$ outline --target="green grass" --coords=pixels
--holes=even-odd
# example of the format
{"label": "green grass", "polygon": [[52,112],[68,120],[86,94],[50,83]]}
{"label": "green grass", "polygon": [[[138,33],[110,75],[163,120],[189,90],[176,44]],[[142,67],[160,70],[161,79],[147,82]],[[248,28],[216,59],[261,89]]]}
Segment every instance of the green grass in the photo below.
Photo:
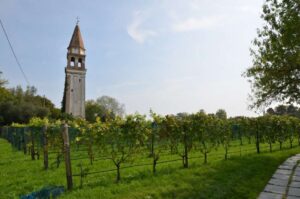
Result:
{"label": "green grass", "polygon": [[[269,153],[266,145],[262,145],[262,154],[255,154],[255,148],[254,144],[249,145],[245,144],[242,148],[242,156],[240,156],[239,147],[235,142],[234,146],[229,150],[237,152],[231,154],[228,161],[223,160],[223,149],[219,149],[211,152],[208,156],[208,164],[204,165],[202,158],[191,159],[189,169],[183,169],[181,161],[157,165],[157,175],[152,175],[151,166],[145,166],[120,170],[122,178],[121,183],[115,184],[115,172],[103,173],[92,175],[88,175],[84,180],[83,189],[79,188],[79,177],[73,177],[74,183],[74,189],[70,192],[63,194],[61,198],[126,198],[130,199],[135,198],[143,198],[147,199],[158,198],[256,198],[262,190],[276,169],[286,158],[300,152],[300,148],[296,147],[291,149],[288,148],[288,143],[284,144],[285,149],[281,151],[278,150],[278,144],[273,146],[274,153]],[[29,155],[25,155],[21,152],[14,150],[7,141],[0,139],[0,198],[17,198],[21,195],[36,191],[48,185],[66,185],[64,165],[62,164],[59,169],[52,167],[47,171],[43,171],[43,160],[39,160],[31,161]],[[115,168],[110,160],[102,161],[96,161],[91,167],[88,160],[77,160],[72,162],[72,169],[74,174],[79,173],[79,169],[77,165],[81,162],[85,168],[89,167],[91,171],[97,171],[106,169]],[[174,159],[178,159],[180,156],[172,155],[166,155],[160,160]],[[138,162],[151,162],[151,158],[140,157]],[[79,152],[75,153],[73,149],[72,156],[87,156],[86,153]],[[200,153],[193,151],[189,157],[200,157]],[[54,154],[49,157],[54,159]],[[51,164],[54,160],[49,161]]]}

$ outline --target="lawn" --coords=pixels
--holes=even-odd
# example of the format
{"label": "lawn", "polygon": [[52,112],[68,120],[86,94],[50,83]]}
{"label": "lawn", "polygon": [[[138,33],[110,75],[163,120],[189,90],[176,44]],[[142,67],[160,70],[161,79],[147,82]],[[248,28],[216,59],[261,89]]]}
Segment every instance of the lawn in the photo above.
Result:
{"label": "lawn", "polygon": [[[256,198],[260,192],[261,192],[271,176],[278,166],[287,158],[300,152],[300,147],[289,149],[286,142],[284,150],[279,151],[277,143],[273,148],[274,152],[269,154],[267,145],[262,145],[262,154],[255,154],[255,148],[254,144],[245,144],[242,148],[242,156],[240,156],[238,144],[230,148],[231,152],[229,160],[224,160],[223,155],[223,151],[220,147],[217,151],[212,151],[208,157],[208,164],[203,164],[203,158],[195,158],[190,160],[190,166],[186,169],[182,168],[182,163],[179,161],[162,164],[157,164],[157,174],[153,175],[151,166],[142,166],[120,170],[122,178],[120,183],[115,183],[116,172],[112,172],[89,175],[84,179],[82,188],[80,188],[80,177],[73,177],[74,185],[74,189],[62,195],[61,198],[141,198],[149,199],[154,198]],[[64,165],[62,163],[58,169],[54,163],[48,171],[43,170],[43,159],[32,161],[29,155],[24,155],[22,152],[14,150],[6,140],[0,139],[0,198],[17,198],[21,195],[36,191],[49,185],[66,185]],[[73,174],[79,173],[79,162],[85,168],[89,168],[89,172],[97,171],[107,169],[114,169],[113,165],[110,160],[101,161],[97,161],[91,166],[88,159],[72,161],[72,166]],[[165,155],[160,160],[176,159],[181,158],[177,155]],[[147,162],[151,163],[151,158],[140,157],[137,162]],[[71,153],[73,157],[82,157],[86,153],[76,152]],[[194,151],[190,155],[190,157],[199,157],[202,155]],[[54,162],[55,155],[51,155],[49,160],[50,164]]]}

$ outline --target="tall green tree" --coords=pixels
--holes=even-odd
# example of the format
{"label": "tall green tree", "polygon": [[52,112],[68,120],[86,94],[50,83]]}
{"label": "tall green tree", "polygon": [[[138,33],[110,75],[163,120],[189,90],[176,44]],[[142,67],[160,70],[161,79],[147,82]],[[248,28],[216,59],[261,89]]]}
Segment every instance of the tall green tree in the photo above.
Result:
{"label": "tall green tree", "polygon": [[125,113],[125,106],[119,102],[118,101],[118,100],[112,97],[108,96],[102,96],[96,100],[97,104],[101,105],[103,107],[109,112],[111,112],[118,116],[122,117]]}
{"label": "tall green tree", "polygon": [[227,119],[227,114],[225,110],[223,109],[219,109],[215,112],[217,113],[215,114],[217,118],[222,119]]}
{"label": "tall green tree", "polygon": [[14,122],[21,123],[25,123],[29,122],[30,118],[35,117],[40,117],[42,118],[48,116],[55,119],[60,117],[59,109],[55,108],[54,104],[50,100],[46,98],[36,94],[37,92],[36,88],[32,86],[28,87],[24,91],[21,86],[16,86],[18,87],[8,89],[3,86],[0,86],[0,125],[5,125],[10,124]]}
{"label": "tall green tree", "polygon": [[270,104],[273,102],[293,102],[300,103],[300,37],[300,0],[266,0],[263,6],[263,13],[261,17],[264,20],[265,24],[262,28],[258,30],[258,34],[256,39],[254,39],[253,46],[251,50],[251,54],[253,58],[253,64],[244,74],[249,80],[251,82],[253,95],[253,101],[252,108],[260,108]]}
{"label": "tall green tree", "polygon": [[86,101],[86,120],[91,122],[95,122],[97,117],[100,117],[102,121],[104,121],[115,118],[117,116],[121,117],[124,116],[125,112],[125,108],[123,104],[119,103],[115,98],[107,96],[104,96],[100,97],[95,100],[90,100]]}
{"label": "tall green tree", "polygon": [[7,82],[8,81],[2,78],[1,77],[2,73],[0,70],[0,88],[4,87],[4,86]]}
{"label": "tall green tree", "polygon": [[86,100],[85,106],[86,120],[90,122],[95,122],[97,117],[100,117],[102,121],[104,119],[101,117],[107,116],[108,113],[106,113],[103,107],[96,103],[96,101],[92,100],[88,100],[87,102]]}

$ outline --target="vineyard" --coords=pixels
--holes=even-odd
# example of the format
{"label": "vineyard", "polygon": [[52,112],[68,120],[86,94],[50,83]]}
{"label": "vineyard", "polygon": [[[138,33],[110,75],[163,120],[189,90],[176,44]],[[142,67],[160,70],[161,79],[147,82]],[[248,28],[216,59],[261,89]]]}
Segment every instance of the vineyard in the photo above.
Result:
{"label": "vineyard", "polygon": [[[67,122],[61,121],[50,121],[46,119],[33,118],[28,125],[14,124],[9,127],[2,127],[1,136],[10,142],[14,149],[18,149],[32,160],[43,160],[43,169],[52,172],[63,167],[66,173],[60,177],[67,180],[67,189],[73,189],[89,187],[93,185],[105,186],[102,182],[107,182],[107,178],[112,182],[120,183],[125,175],[127,180],[145,175],[142,170],[146,168],[147,176],[152,175],[157,176],[165,172],[175,172],[181,168],[188,168],[196,162],[204,165],[221,160],[233,159],[241,156],[245,157],[255,154],[280,151],[284,149],[292,148],[300,145],[300,122],[297,118],[285,116],[274,116],[268,115],[255,118],[240,117],[227,119],[223,119],[200,112],[195,114],[188,114],[161,116],[151,112],[151,119],[139,114],[129,115],[124,118],[117,117],[104,122],[99,119],[94,123],[89,123],[83,120],[76,120]],[[173,165],[172,169],[168,166]]]}

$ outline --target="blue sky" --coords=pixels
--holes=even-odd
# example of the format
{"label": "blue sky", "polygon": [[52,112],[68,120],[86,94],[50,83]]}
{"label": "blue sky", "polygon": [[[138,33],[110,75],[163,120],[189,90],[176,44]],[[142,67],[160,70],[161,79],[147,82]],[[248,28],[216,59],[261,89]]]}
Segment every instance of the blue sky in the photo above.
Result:
{"label": "blue sky", "polygon": [[[252,64],[249,50],[252,41],[256,35],[256,29],[262,26],[261,14],[262,0],[177,0],[117,1],[91,0],[87,1],[67,0],[0,0],[0,17],[5,26],[16,53],[31,84],[37,87],[39,94],[48,96],[58,108],[62,99],[64,82],[67,49],[76,21],[76,16],[80,18],[80,26],[87,54],[86,61],[87,72],[86,87],[86,99],[94,99],[103,95],[108,95],[116,98],[125,105],[127,113],[139,112],[148,113],[150,108],[159,113],[164,114],[183,112],[196,112],[203,108],[207,112],[214,112],[220,108],[225,109],[230,116],[243,115],[252,116],[254,112],[248,110],[250,87],[249,83],[240,75]],[[20,85],[25,87],[26,83],[19,70],[2,31],[0,31],[0,68],[5,78],[9,80],[9,87]]]}

